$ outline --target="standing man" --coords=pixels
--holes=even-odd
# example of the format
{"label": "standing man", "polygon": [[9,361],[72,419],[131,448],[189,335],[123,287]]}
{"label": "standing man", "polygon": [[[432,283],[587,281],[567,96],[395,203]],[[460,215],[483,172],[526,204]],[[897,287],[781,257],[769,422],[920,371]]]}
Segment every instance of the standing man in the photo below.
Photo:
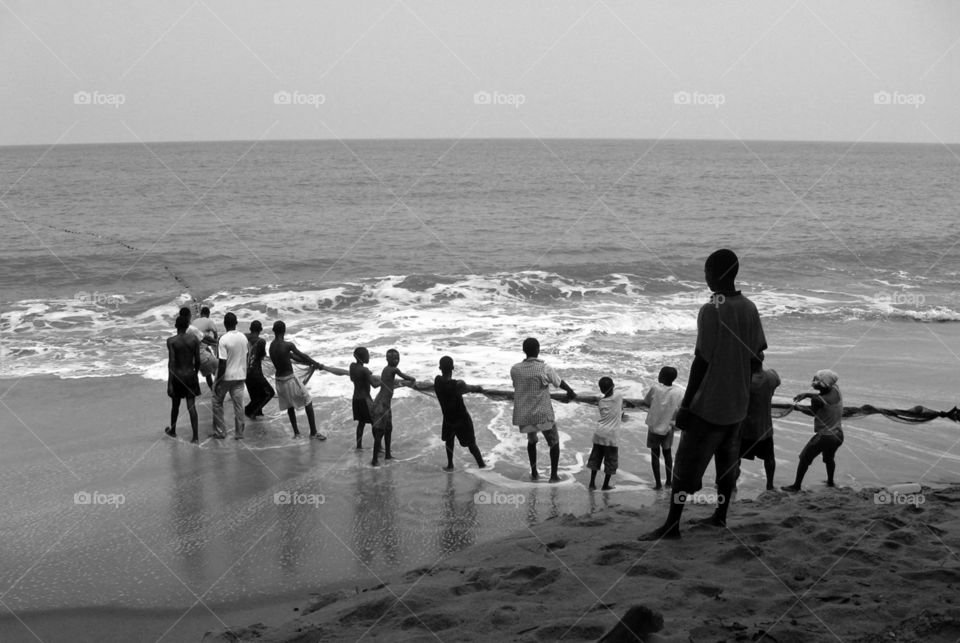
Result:
{"label": "standing man", "polygon": [[522,348],[526,358],[512,367],[510,372],[515,392],[512,424],[519,427],[520,432],[527,434],[527,449],[531,470],[531,480],[539,480],[539,475],[536,462],[537,458],[537,432],[542,433],[549,447],[551,466],[550,482],[559,482],[558,469],[560,449],[558,432],[550,396],[550,384],[566,391],[568,402],[576,397],[574,390],[549,366],[538,358],[540,347],[538,340],[532,337],[524,340]]}
{"label": "standing man", "polygon": [[246,335],[248,342],[246,386],[250,401],[245,408],[244,412],[246,416],[252,419],[263,415],[263,409],[266,405],[275,395],[275,391],[264,375],[262,369],[262,361],[266,356],[266,340],[260,336],[262,325],[259,320],[254,320],[250,325],[250,332]]}
{"label": "standing man", "polygon": [[747,414],[753,361],[760,361],[760,353],[767,348],[757,307],[735,288],[735,279],[739,266],[737,255],[727,248],[713,252],[706,260],[704,269],[705,281],[713,293],[709,302],[702,306],[698,314],[696,348],[685,395],[676,416],[676,425],[682,432],[673,470],[673,493],[667,518],[661,527],[641,537],[643,541],[680,537],[679,524],[686,498],[702,488],[702,477],[711,459],[716,458],[718,506],[709,522],[716,526],[725,526],[730,499],[739,471],[739,425]]}
{"label": "standing man", "polygon": [[326,436],[318,433],[311,397],[294,373],[292,363],[293,361],[310,366],[317,370],[323,370],[324,366],[301,352],[293,343],[285,340],[286,327],[284,321],[276,321],[272,328],[275,337],[269,348],[269,354],[275,369],[276,389],[280,410],[286,410],[294,433],[294,437],[300,437],[296,415],[296,408],[304,406],[310,430],[310,438],[322,440],[326,440]]}
{"label": "standing man", "polygon": [[234,411],[235,439],[242,439],[244,430],[243,397],[247,363],[247,338],[236,329],[237,319],[234,313],[228,312],[224,317],[223,325],[226,331],[219,339],[218,348],[219,361],[217,373],[214,383],[212,408],[214,427],[213,438],[222,439],[226,437],[223,408],[224,397],[229,391]]}
{"label": "standing man", "polygon": [[[740,458],[752,460],[758,458],[763,461],[766,478],[766,490],[775,490],[773,481],[776,467],[774,452],[772,410],[772,399],[776,388],[780,386],[781,380],[776,370],[763,368],[762,362],[752,362],[754,370],[752,375],[748,411],[741,425],[741,433]],[[758,356],[763,359],[762,353]]]}
{"label": "standing man", "polygon": [[189,317],[178,316],[175,321],[176,335],[167,339],[168,357],[168,395],[172,400],[170,425],[164,430],[169,437],[176,437],[176,427],[181,399],[185,399],[192,430],[192,443],[198,443],[198,416],[195,404],[195,398],[200,395],[198,375],[200,368],[200,343],[196,336],[188,334]]}

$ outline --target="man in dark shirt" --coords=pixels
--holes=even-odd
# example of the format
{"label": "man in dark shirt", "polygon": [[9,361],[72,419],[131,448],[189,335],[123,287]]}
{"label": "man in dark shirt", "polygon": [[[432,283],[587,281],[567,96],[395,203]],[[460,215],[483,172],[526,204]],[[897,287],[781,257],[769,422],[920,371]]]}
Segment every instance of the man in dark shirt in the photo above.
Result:
{"label": "man in dark shirt", "polygon": [[258,319],[250,323],[250,331],[246,335],[248,342],[248,352],[247,377],[245,383],[251,401],[246,406],[244,412],[247,417],[252,419],[263,415],[263,409],[275,395],[275,391],[263,374],[262,361],[266,356],[266,340],[260,336],[262,325]]}
{"label": "man in dark shirt", "polygon": [[750,393],[751,365],[767,347],[757,307],[734,286],[739,264],[736,254],[727,248],[713,252],[706,260],[704,270],[705,280],[712,292],[711,300],[700,308],[697,323],[698,331],[694,358],[685,395],[676,416],[676,426],[683,431],[673,468],[673,493],[667,518],[661,527],[640,537],[643,541],[680,537],[679,523],[687,497],[702,488],[702,477],[711,459],[716,459],[718,505],[709,523],[718,526],[725,526],[727,510],[739,471],[739,425],[746,415]]}
{"label": "man in dark shirt", "polygon": [[463,400],[463,392],[482,392],[482,387],[475,385],[468,385],[462,380],[453,380],[454,363],[452,357],[444,356],[439,361],[441,375],[435,377],[434,390],[443,413],[442,438],[445,444],[447,459],[446,471],[453,471],[453,452],[455,439],[459,441],[461,446],[467,447],[475,459],[479,468],[485,468],[485,464],[477,444],[473,422]]}

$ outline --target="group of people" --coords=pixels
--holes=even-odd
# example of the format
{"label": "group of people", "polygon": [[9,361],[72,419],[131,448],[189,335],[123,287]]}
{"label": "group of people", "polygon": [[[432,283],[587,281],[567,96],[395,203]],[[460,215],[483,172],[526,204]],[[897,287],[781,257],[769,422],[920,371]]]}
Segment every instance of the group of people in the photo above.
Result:
{"label": "group of people", "polygon": [[[677,538],[686,498],[702,489],[702,478],[711,460],[715,461],[718,504],[708,523],[723,527],[742,460],[758,458],[764,461],[767,489],[773,489],[774,463],[771,408],[773,394],[781,382],[776,370],[762,368],[766,341],[756,306],[734,286],[740,263],[733,250],[723,249],[710,254],[705,263],[704,278],[713,295],[699,310],[695,352],[686,389],[674,385],[678,371],[669,365],[661,368],[657,382],[645,395],[647,438],[656,489],[673,488],[666,522],[643,539]],[[374,440],[372,465],[391,458],[393,392],[397,386],[415,384],[416,380],[399,369],[400,353],[394,348],[386,352],[387,365],[377,378],[368,367],[371,355],[365,346],[354,350],[355,361],[347,370],[321,365],[285,339],[284,321],[273,323],[274,340],[267,346],[260,321],[253,321],[246,336],[237,331],[237,317],[230,311],[223,316],[224,335],[218,335],[205,306],[193,324],[190,309],[183,307],[175,322],[177,334],[167,340],[169,359],[168,393],[172,400],[171,421],[165,432],[174,437],[181,399],[186,401],[195,442],[199,441],[195,398],[200,395],[198,374],[203,374],[213,394],[213,438],[226,438],[223,405],[227,393],[233,403],[235,438],[243,439],[244,419],[261,416],[265,405],[276,395],[281,410],[286,410],[295,436],[299,436],[296,411],[304,407],[313,439],[327,439],[317,431],[311,397],[293,371],[294,362],[350,378],[353,384],[352,409],[356,427],[356,448],[361,450],[364,430],[370,424]],[[543,435],[548,447],[550,463],[549,482],[559,482],[560,441],[549,388],[564,389],[569,402],[577,393],[540,356],[540,342],[531,336],[521,344],[525,358],[510,369],[514,393],[512,422],[526,437],[531,480],[540,480],[537,458],[538,433]],[[808,469],[817,456],[824,458],[830,487],[834,485],[835,453],[843,442],[841,422],[843,407],[836,372],[819,370],[811,382],[815,391],[798,394],[794,402],[809,398],[814,415],[814,435],[801,452],[794,483],[782,489],[797,492]],[[480,468],[486,466],[477,444],[473,422],[462,395],[484,389],[453,378],[454,360],[443,356],[433,386],[443,417],[441,433],[447,456],[446,470],[452,470],[455,442],[468,449]],[[601,488],[607,491],[618,466],[619,437],[624,401],[610,376],[599,379],[599,417],[587,466],[591,470],[590,489],[596,489],[596,478],[602,466],[605,476]],[[262,363],[268,354],[276,370],[275,390],[263,374]],[[677,429],[682,432],[675,459],[671,447]],[[243,406],[244,387],[251,400]],[[664,461],[664,479],[660,471],[660,456]]]}

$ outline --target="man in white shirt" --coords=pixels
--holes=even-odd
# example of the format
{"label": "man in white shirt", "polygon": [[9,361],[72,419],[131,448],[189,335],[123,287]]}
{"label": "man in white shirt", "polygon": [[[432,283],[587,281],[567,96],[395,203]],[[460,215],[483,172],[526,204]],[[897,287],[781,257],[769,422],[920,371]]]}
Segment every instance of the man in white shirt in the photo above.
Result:
{"label": "man in white shirt", "polygon": [[213,437],[219,439],[226,438],[223,407],[225,396],[229,391],[234,411],[235,439],[242,439],[244,430],[243,395],[246,377],[248,340],[245,335],[236,330],[237,319],[234,313],[230,312],[224,316],[223,324],[226,331],[220,338],[218,344],[219,366],[214,384],[212,405],[214,429]]}

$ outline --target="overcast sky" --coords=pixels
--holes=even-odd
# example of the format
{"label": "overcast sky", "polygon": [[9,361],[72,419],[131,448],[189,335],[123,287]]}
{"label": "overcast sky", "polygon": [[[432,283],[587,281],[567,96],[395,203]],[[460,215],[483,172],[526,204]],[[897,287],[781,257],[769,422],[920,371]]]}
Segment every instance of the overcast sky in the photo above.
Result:
{"label": "overcast sky", "polygon": [[203,0],[117,1],[0,0],[0,145],[103,142],[349,138],[568,137],[960,142],[960,3],[954,1],[760,0],[743,2],[595,0],[569,1],[352,0],[348,2]]}

